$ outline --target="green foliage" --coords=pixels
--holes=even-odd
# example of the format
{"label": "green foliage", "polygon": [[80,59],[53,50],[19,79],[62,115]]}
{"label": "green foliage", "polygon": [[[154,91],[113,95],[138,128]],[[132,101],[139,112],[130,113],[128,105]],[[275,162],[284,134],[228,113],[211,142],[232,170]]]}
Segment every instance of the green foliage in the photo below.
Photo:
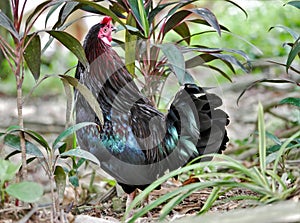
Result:
{"label": "green foliage", "polygon": [[[196,163],[198,158],[194,160],[192,164],[167,174],[154,182],[136,197],[125,214],[125,218],[136,205],[141,202],[153,190],[159,185],[171,178],[184,173],[188,173],[191,171],[195,173],[200,172],[194,176],[202,179],[202,182],[189,184],[180,187],[160,197],[138,211],[134,215],[128,222],[134,222],[137,218],[142,216],[159,205],[164,204],[160,214],[160,220],[164,219],[176,205],[180,203],[185,198],[197,191],[207,188],[213,188],[209,197],[199,213],[202,214],[208,211],[214,204],[218,197],[226,191],[235,188],[242,188],[250,190],[256,193],[256,196],[250,195],[243,196],[239,198],[231,198],[234,199],[243,199],[255,200],[259,202],[268,203],[285,199],[294,193],[299,187],[292,174],[292,170],[286,168],[284,172],[281,169],[279,163],[283,167],[284,160],[283,156],[289,152],[292,147],[288,148],[291,142],[300,137],[300,131],[295,134],[281,145],[278,151],[267,154],[267,145],[266,136],[270,137],[278,143],[280,140],[270,134],[266,134],[263,107],[259,103],[258,116],[258,132],[259,138],[258,142],[259,166],[246,167],[239,161],[225,155],[221,155],[217,154],[208,156],[214,156],[220,160]],[[294,144],[293,148],[299,148],[300,144],[298,140],[297,146]],[[204,171],[204,169],[209,169],[209,172]],[[270,157],[275,157],[275,159],[270,159]]]}
{"label": "green foliage", "polygon": [[[188,67],[184,63],[192,54],[198,58],[193,61],[193,67],[202,66],[218,72],[229,80],[231,80],[230,76],[220,68],[208,64],[211,60],[201,59],[210,55],[216,60],[222,61],[232,72],[235,72],[234,64],[245,71],[248,69],[233,55],[238,55],[242,58],[247,61],[247,56],[242,51],[217,48],[212,48],[197,44],[191,46],[191,40],[196,36],[200,36],[205,33],[195,33],[191,32],[191,27],[199,24],[210,27],[220,35],[222,30],[228,30],[225,26],[220,26],[214,14],[209,9],[200,7],[193,9],[184,9],[185,6],[195,3],[197,1],[191,0],[183,2],[155,3],[152,1],[129,1],[127,5],[124,1],[110,1],[108,8],[86,1],[73,1],[80,4],[64,3],[60,11],[61,19],[60,17],[54,28],[59,29],[63,26],[63,22],[76,10],[81,9],[93,13],[109,15],[117,22],[126,29],[125,41],[117,40],[113,40],[118,44],[125,44],[125,60],[127,68],[134,77],[141,76],[144,78],[142,90],[149,98],[152,98],[154,103],[158,104],[160,100],[160,94],[164,87],[164,83],[169,75],[172,73],[177,77],[179,85],[189,82],[190,83],[194,82],[194,78],[191,75]],[[173,45],[168,43],[168,36],[173,35],[173,31],[181,37],[174,42]],[[126,19],[125,26],[121,19]],[[54,13],[51,9],[48,15]],[[189,19],[192,15],[196,19]],[[167,16],[161,17],[164,12]],[[233,2],[227,1],[236,6]],[[57,9],[57,5],[55,5],[55,10]],[[136,63],[136,69],[133,68]]]}
{"label": "green foliage", "polygon": [[39,35],[35,34],[31,34],[33,35],[28,35],[26,38],[25,44],[29,43],[28,44],[28,45],[25,49],[24,54],[24,58],[33,76],[36,81],[38,80],[40,75],[41,59],[41,41]]}
{"label": "green foliage", "polygon": [[0,160],[0,183],[1,199],[1,203],[3,203],[5,198],[5,193],[22,201],[27,202],[35,202],[39,200],[42,196],[43,194],[43,188],[40,184],[33,182],[24,181],[20,183],[12,183],[8,185],[10,186],[5,187],[5,183],[7,183],[14,179],[19,171],[20,167],[20,164],[16,165],[12,162],[7,160],[1,159]]}
{"label": "green foliage", "polygon": [[52,31],[47,31],[49,34],[55,38],[72,52],[84,66],[87,66],[88,64],[84,51],[79,41],[75,38],[66,32],[62,31],[56,31],[50,30]]}
{"label": "green foliage", "polygon": [[[211,32],[207,32],[201,36],[194,38],[194,41],[200,42],[204,45],[214,46],[220,48],[231,48],[240,49],[247,53],[251,61],[253,61],[253,74],[260,74],[265,71],[264,67],[259,59],[268,59],[286,56],[289,51],[288,47],[282,45],[283,42],[289,42],[290,34],[281,28],[272,29],[270,33],[268,30],[276,24],[287,27],[299,33],[299,18],[296,8],[286,5],[284,8],[280,2],[275,3],[274,1],[239,1],[240,4],[247,9],[247,17],[238,9],[233,5],[229,4],[225,4],[221,1],[211,1],[207,0],[206,3],[212,6],[213,11],[221,24],[230,29],[230,33],[225,30],[222,33],[222,38],[219,38]],[[227,73],[229,74],[229,70],[217,61],[213,61],[211,64],[223,69]],[[227,80],[220,76],[216,78],[223,83]],[[238,69],[236,74],[244,74],[243,70]],[[276,66],[272,67],[279,73],[281,70]],[[212,82],[216,80],[215,76],[208,81]]]}
{"label": "green foliage", "polygon": [[[288,71],[291,67],[291,69],[299,74],[300,74],[299,70],[297,70],[291,66],[293,62],[297,56],[300,57],[300,47],[299,36],[300,36],[297,31],[298,30],[294,30],[290,27],[277,25],[275,27],[283,29],[289,33],[294,39],[295,41],[292,43],[286,43],[283,45],[287,45],[291,46],[291,51],[290,49],[289,53],[287,57],[286,65],[280,64],[286,67],[286,71],[288,74]],[[286,4],[287,5],[291,5],[299,9],[299,1],[291,1]],[[299,11],[298,14],[299,16]],[[271,29],[273,28],[272,26]]]}
{"label": "green foliage", "polygon": [[[23,129],[17,126],[10,126],[5,133],[0,133],[1,141],[12,149],[12,152],[6,157],[7,159],[21,152],[20,141],[20,132],[24,132],[26,143],[26,154],[33,156],[27,160],[28,163],[38,158],[50,180],[51,180],[50,185],[55,182],[59,199],[62,198],[65,190],[67,175],[70,183],[75,187],[79,187],[79,180],[77,175],[78,169],[86,160],[89,160],[99,165],[100,165],[98,160],[92,153],[78,149],[71,149],[67,151],[65,150],[72,146],[67,144],[69,137],[74,137],[76,131],[90,125],[96,125],[93,123],[80,123],[68,128],[56,137],[51,147],[44,137],[35,131]],[[43,195],[43,190],[41,185],[31,182],[23,181],[17,184],[12,184],[8,187],[4,189],[3,187],[4,183],[12,179],[19,170],[20,165],[15,165],[10,161],[0,160],[0,165],[1,201],[4,202],[4,192],[11,196],[15,197],[20,200],[26,202],[35,202]],[[72,161],[72,166],[64,167],[57,163],[59,159],[64,159],[69,157]],[[58,155],[55,151],[59,151]],[[27,138],[29,135],[30,141]],[[52,205],[55,205],[54,200]],[[79,158],[78,162],[75,161]]]}
{"label": "green foliage", "polygon": [[0,176],[1,188],[3,188],[5,182],[13,179],[18,171],[20,167],[20,163],[19,165],[15,165],[15,164],[11,162],[6,160],[0,159]]}
{"label": "green foliage", "polygon": [[280,101],[279,104],[288,104],[293,105],[299,107],[300,107],[300,98],[289,97],[287,98],[286,98]]}
{"label": "green foliage", "polygon": [[32,203],[37,202],[42,196],[44,191],[42,185],[39,184],[34,182],[23,181],[23,182],[18,183],[9,185],[5,190],[9,195],[14,197],[20,200],[25,202]]}

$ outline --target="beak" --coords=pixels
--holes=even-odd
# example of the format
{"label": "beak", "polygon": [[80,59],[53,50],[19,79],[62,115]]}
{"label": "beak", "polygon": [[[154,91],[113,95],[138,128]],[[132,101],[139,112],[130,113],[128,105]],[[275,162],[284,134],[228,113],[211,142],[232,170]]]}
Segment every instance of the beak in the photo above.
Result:
{"label": "beak", "polygon": [[118,31],[117,30],[117,28],[115,26],[111,26],[111,30],[114,32]]}

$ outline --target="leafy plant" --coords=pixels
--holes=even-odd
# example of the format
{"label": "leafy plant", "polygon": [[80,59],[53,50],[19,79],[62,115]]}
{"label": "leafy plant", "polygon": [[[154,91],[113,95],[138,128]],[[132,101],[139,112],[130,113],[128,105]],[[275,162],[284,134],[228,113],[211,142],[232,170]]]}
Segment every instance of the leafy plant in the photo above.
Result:
{"label": "leafy plant", "polygon": [[[164,204],[160,214],[160,219],[164,219],[176,205],[193,193],[202,189],[209,188],[213,188],[211,193],[206,202],[198,214],[202,214],[209,210],[220,195],[227,191],[237,188],[243,188],[254,192],[257,196],[251,195],[247,195],[240,197],[233,197],[228,199],[255,200],[259,202],[268,203],[288,198],[295,191],[299,189],[299,185],[292,178],[291,170],[285,169],[285,172],[280,171],[279,165],[284,154],[289,150],[288,145],[300,135],[300,131],[295,134],[281,145],[279,150],[275,153],[267,155],[267,147],[263,107],[259,103],[258,116],[258,128],[259,140],[258,144],[259,160],[259,165],[250,168],[245,166],[239,161],[225,155],[214,154],[213,156],[218,158],[222,161],[215,161],[195,163],[174,171],[162,177],[153,183],[137,196],[130,206],[125,215],[125,218],[136,205],[140,202],[153,190],[159,185],[171,178],[180,174],[192,171],[196,173],[198,169],[210,168],[210,172],[201,171],[202,173],[193,177],[201,178],[203,182],[194,183],[182,186],[160,197],[138,211],[128,222],[133,222],[138,218],[159,205]],[[272,155],[276,159],[270,159]],[[299,147],[299,142],[297,146]],[[197,160],[192,161],[196,162]]]}
{"label": "leafy plant", "polygon": [[16,176],[16,175],[19,170],[20,166],[21,165],[15,165],[13,162],[2,159],[0,159],[0,183],[1,199],[1,203],[3,204],[5,200],[5,193],[22,201],[27,202],[35,202],[39,200],[43,194],[43,187],[39,184],[34,182],[24,181],[20,183],[10,183],[10,181],[17,177]]}
{"label": "leafy plant", "polygon": [[[287,59],[286,64],[284,64],[272,61],[270,62],[281,65],[286,67],[286,72],[288,73],[289,68],[290,69],[298,74],[300,74],[300,71],[291,66],[293,62],[297,56],[300,57],[299,52],[300,54],[300,35],[294,30],[286,26],[278,25],[272,27],[268,30],[271,30],[275,28],[283,29],[293,37],[294,41],[293,43],[285,43],[284,46],[289,46],[291,47],[291,51],[290,49]],[[284,5],[290,5],[300,9],[300,2],[298,1],[291,1],[289,2],[288,2]]]}
{"label": "leafy plant", "polygon": [[[26,161],[29,162],[38,159],[50,180],[50,185],[52,197],[52,207],[54,217],[58,208],[56,206],[58,197],[56,195],[54,190],[56,185],[57,192],[59,197],[63,196],[64,191],[66,184],[66,177],[68,174],[70,182],[74,187],[78,187],[77,169],[80,167],[85,160],[89,160],[99,165],[100,165],[98,159],[88,152],[77,148],[73,149],[67,149],[71,146],[64,141],[75,135],[73,134],[79,129],[89,125],[96,125],[93,123],[80,123],[68,128],[57,137],[51,145],[50,145],[43,136],[38,133],[31,130],[24,130],[17,126],[12,126],[4,133],[0,133],[3,138],[4,144],[12,148],[12,152],[6,156],[6,160],[21,152],[20,143],[20,137],[14,133],[23,132],[25,138],[30,138],[36,143],[33,143],[25,139],[26,145],[26,153],[33,156]],[[41,195],[41,186],[33,182],[32,186],[29,182],[23,181],[20,183],[11,185],[5,189],[8,194],[26,202],[35,202]],[[12,176],[18,172],[20,166],[15,166],[9,161],[3,160],[3,173],[0,172],[0,177],[2,188],[4,183],[8,180],[12,179]],[[70,158],[72,159],[72,166],[62,166],[58,163],[59,159]],[[76,161],[76,157],[81,158],[77,163]],[[33,189],[27,190],[31,185]],[[37,142],[38,146],[35,145]]]}
{"label": "leafy plant", "polygon": [[[131,74],[138,79],[143,91],[152,101],[158,108],[161,101],[161,95],[167,79],[172,72],[177,78],[179,85],[182,85],[187,82],[191,83],[195,81],[191,73],[192,69],[198,66],[204,67],[219,73],[231,81],[230,75],[226,74],[222,69],[214,66],[211,62],[217,60],[221,61],[235,74],[234,65],[246,71],[248,67],[238,60],[235,55],[244,58],[247,64],[249,59],[246,54],[239,50],[215,48],[205,46],[200,43],[193,43],[193,38],[201,36],[208,32],[215,32],[220,36],[223,30],[229,31],[227,28],[219,24],[213,12],[206,8],[197,8],[192,4],[200,1],[192,0],[180,2],[156,3],[150,0],[146,1],[137,0],[135,1],[118,1],[107,1],[111,4],[106,8],[93,2],[81,1],[73,1],[64,3],[60,11],[60,15],[65,15],[58,20],[54,27],[56,29],[62,28],[65,20],[76,10],[81,9],[93,13],[105,14],[110,16],[122,26],[117,29],[120,30],[125,29],[125,40],[113,39],[117,45],[124,49],[125,63]],[[210,30],[204,30],[193,33],[191,27],[203,25],[213,28]],[[170,43],[168,39],[170,35],[174,36],[175,33],[178,37]],[[231,1],[226,1],[238,7],[240,7]],[[50,11],[48,15],[50,17],[54,11]],[[55,4],[61,4],[61,1]]]}

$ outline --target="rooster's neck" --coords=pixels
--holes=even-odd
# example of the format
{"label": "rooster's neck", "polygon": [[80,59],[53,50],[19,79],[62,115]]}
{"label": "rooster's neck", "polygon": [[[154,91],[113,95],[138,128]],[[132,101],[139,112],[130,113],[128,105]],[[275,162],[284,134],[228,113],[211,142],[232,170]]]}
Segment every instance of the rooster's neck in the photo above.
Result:
{"label": "rooster's neck", "polygon": [[126,102],[132,98],[137,98],[137,101],[141,96],[134,96],[140,92],[137,87],[134,83],[133,79],[131,75],[127,70],[124,63],[118,55],[112,48],[112,47],[106,44],[99,39],[93,43],[95,44],[89,44],[85,46],[86,55],[90,65],[89,70],[86,74],[82,80],[85,85],[89,88],[97,99],[99,103],[101,108],[105,114],[103,115],[109,115],[112,107],[116,106],[121,109]]}

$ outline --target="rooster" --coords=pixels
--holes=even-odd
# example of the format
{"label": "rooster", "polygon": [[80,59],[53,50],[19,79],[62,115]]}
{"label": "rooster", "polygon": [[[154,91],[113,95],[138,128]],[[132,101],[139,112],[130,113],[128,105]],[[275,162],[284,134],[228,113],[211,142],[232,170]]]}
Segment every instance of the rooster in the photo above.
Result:
{"label": "rooster", "polygon": [[176,94],[167,114],[163,114],[154,107],[149,99],[142,94],[121,59],[111,46],[113,27],[111,18],[107,16],[89,30],[84,42],[84,49],[90,68],[86,68],[78,61],[75,77],[90,90],[96,98],[102,110],[104,123],[100,123],[99,119],[91,107],[79,92],[75,92],[76,122],[95,122],[98,126],[88,126],[77,131],[77,137],[79,146],[95,155],[101,163],[101,168],[113,177],[128,195],[126,206],[131,202],[135,195],[136,189],[142,190],[167,171],[171,171],[185,165],[194,158],[204,154],[213,153],[219,153],[225,149],[228,140],[226,126],[229,122],[227,114],[219,108],[223,101],[216,95],[208,93],[202,88],[194,84],[185,84],[180,91]]}

